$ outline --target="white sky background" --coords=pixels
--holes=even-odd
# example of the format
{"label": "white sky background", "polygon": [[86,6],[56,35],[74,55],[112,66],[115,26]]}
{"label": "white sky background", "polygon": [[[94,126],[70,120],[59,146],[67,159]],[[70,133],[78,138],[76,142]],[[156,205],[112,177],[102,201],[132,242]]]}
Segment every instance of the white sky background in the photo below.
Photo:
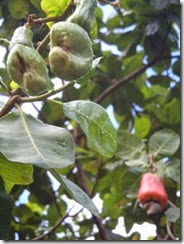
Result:
{"label": "white sky background", "polygon": [[[141,240],[147,240],[148,235],[149,236],[155,236],[156,234],[156,230],[155,225],[152,225],[148,223],[141,224],[143,225],[134,224],[134,226],[129,234],[133,233],[133,232],[137,231],[141,233]],[[123,217],[120,217],[117,225],[113,232],[121,235],[126,236],[127,234],[124,227],[124,221]],[[77,212],[82,208],[80,204],[77,203],[73,200],[68,199],[66,196],[61,197],[67,202],[68,206],[68,210],[73,206],[75,206],[72,211],[71,214],[73,214]],[[104,7],[103,5],[104,21],[106,21],[109,17],[113,17],[115,13],[112,7],[110,6],[105,5]],[[24,104],[23,107],[24,112],[29,113],[34,116],[38,115],[36,110],[35,110],[31,104]],[[119,52],[116,46],[114,45],[108,45],[103,42],[102,45],[103,50],[110,50],[115,54],[119,54]],[[113,112],[113,108],[114,107],[110,106],[106,109],[113,123],[115,128],[118,128],[118,124],[115,119]],[[93,199],[93,200],[100,213],[102,209],[102,201],[97,194]],[[29,192],[25,189],[24,194],[22,194],[17,204],[24,203],[28,201]],[[5,49],[4,48],[0,48],[0,68],[5,66],[2,63],[3,58],[5,53]],[[82,214],[84,212],[88,219],[89,218],[91,217],[91,213],[88,210],[84,209],[80,215],[79,215],[82,220]],[[57,190],[60,184],[51,176],[51,181],[52,179],[54,189]],[[78,231],[77,227],[73,223],[71,218],[67,218],[66,221],[67,222],[73,225],[74,230]],[[54,82],[56,87],[60,87],[60,80],[56,78]],[[41,102],[36,102],[35,105],[39,108],[37,109],[41,108]],[[0,100],[6,102],[7,98],[0,96]],[[96,226],[93,231],[97,231]],[[88,240],[93,240],[92,238],[88,238]],[[183,1],[181,1],[182,3],[183,5]],[[1,26],[1,21],[0,24]],[[1,239],[0,242],[1,244]]]}

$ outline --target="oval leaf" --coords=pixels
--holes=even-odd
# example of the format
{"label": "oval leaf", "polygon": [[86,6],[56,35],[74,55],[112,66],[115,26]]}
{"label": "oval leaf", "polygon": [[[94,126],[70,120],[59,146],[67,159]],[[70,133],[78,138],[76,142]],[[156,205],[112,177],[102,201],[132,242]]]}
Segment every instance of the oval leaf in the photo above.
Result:
{"label": "oval leaf", "polygon": [[79,101],[75,101],[69,102],[64,104],[64,113],[71,119],[72,119],[78,123],[79,123],[81,128],[85,134],[87,138],[89,146],[99,153],[105,157],[110,158],[113,156],[116,150],[117,146],[117,137],[116,132],[111,122],[105,109],[99,105],[93,102],[88,101],[78,100]]}
{"label": "oval leaf", "polygon": [[96,207],[92,201],[86,193],[79,187],[71,181],[69,180],[64,176],[58,173],[54,170],[49,170],[49,171],[61,184],[65,189],[72,197],[73,199],[86,208],[93,214],[98,217],[99,215],[98,209]]}
{"label": "oval leaf", "polygon": [[176,222],[180,217],[180,208],[175,207],[173,208],[169,208],[165,213],[167,217],[168,221],[172,222]]}
{"label": "oval leaf", "polygon": [[155,157],[162,155],[167,156],[173,155],[177,150],[179,146],[180,142],[180,138],[178,134],[172,130],[170,129],[164,129],[162,130],[157,132],[152,135],[149,141],[149,152]]}
{"label": "oval leaf", "polygon": [[41,167],[48,169],[49,168],[64,168],[74,163],[74,146],[72,138],[70,134],[66,129],[50,125],[45,124],[29,115],[27,115],[21,112],[21,116],[15,113],[9,114],[0,119],[0,150],[2,153],[8,160],[23,163],[29,163]]}
{"label": "oval leaf", "polygon": [[32,165],[24,164],[17,163],[8,161],[0,152],[0,174],[3,178],[5,182],[5,187],[7,191],[8,188],[8,192],[10,190],[9,187],[10,184],[12,188],[14,184],[22,185],[27,185],[32,183],[33,181],[33,167]]}
{"label": "oval leaf", "polygon": [[139,138],[134,135],[133,135],[126,131],[120,131],[118,134],[118,147],[116,155],[123,160],[138,160],[143,158],[146,154],[146,150],[145,145]]}

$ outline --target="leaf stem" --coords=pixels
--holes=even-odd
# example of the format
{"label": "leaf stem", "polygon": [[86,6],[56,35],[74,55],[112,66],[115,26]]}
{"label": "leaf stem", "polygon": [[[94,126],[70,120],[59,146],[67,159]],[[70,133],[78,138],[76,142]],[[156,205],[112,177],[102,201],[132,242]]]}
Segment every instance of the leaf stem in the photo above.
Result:
{"label": "leaf stem", "polygon": [[21,98],[20,102],[22,103],[33,102],[38,101],[42,101],[53,95],[54,95],[62,91],[71,86],[75,84],[75,81],[70,81],[63,86],[55,90],[53,89],[49,91],[48,92],[41,95],[29,98]]}
{"label": "leaf stem", "polygon": [[4,38],[0,38],[0,41],[2,41],[9,44],[10,46],[10,41],[8,39]]}
{"label": "leaf stem", "polygon": [[50,38],[50,31],[39,44],[37,47],[36,51],[40,53],[41,53],[42,50],[49,44]]}

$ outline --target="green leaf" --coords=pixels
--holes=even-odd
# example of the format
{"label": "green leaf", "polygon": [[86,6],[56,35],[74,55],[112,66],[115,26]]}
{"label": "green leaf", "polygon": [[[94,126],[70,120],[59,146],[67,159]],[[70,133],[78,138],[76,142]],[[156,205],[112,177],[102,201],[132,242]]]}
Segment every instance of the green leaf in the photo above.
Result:
{"label": "green leaf", "polygon": [[61,15],[69,5],[71,2],[71,0],[42,0],[41,2],[41,6],[42,10],[46,13],[48,17]]}
{"label": "green leaf", "polygon": [[163,162],[163,160],[161,160],[157,162],[156,161],[156,166],[160,175],[163,177],[171,178],[173,180],[177,182],[180,182],[180,160],[175,158],[168,162]]}
{"label": "green leaf", "polygon": [[144,156],[143,157],[136,160],[129,160],[124,163],[129,167],[130,167],[130,171],[133,172],[143,172],[148,166],[148,158],[146,155]]}
{"label": "green leaf", "polygon": [[29,0],[33,6],[39,10],[41,10],[41,0]]}
{"label": "green leaf", "polygon": [[173,98],[170,102],[166,104],[164,108],[165,110],[168,121],[168,123],[175,124],[180,123],[180,99]]}
{"label": "green leaf", "polygon": [[147,116],[142,115],[141,117],[135,117],[134,122],[135,131],[135,135],[136,135],[140,138],[145,138],[148,134],[151,128],[151,123],[149,117]]}
{"label": "green leaf", "polygon": [[116,155],[122,159],[125,160],[134,160],[139,159],[143,156],[145,155],[146,150],[145,145],[140,139],[126,131],[120,131],[118,134],[118,147]]}
{"label": "green leaf", "polygon": [[99,105],[93,102],[88,101],[78,100],[79,101],[75,101],[69,102],[64,104],[64,113],[71,119],[72,119],[78,123],[79,123],[86,136],[90,147],[91,147],[100,154],[104,156],[104,157],[111,158],[114,154],[116,150],[117,146],[117,142],[116,144],[117,139],[116,132],[113,126],[105,109]]}
{"label": "green leaf", "polygon": [[5,192],[5,188],[3,180],[1,176],[0,177],[0,240],[8,240],[9,233],[10,229],[11,217],[12,217],[13,205],[13,201],[12,197],[11,197]]}
{"label": "green leaf", "polygon": [[49,168],[63,168],[68,166],[74,163],[74,146],[72,138],[70,134],[66,129],[50,125],[45,124],[36,119],[29,115],[24,114],[21,110],[20,114],[12,113],[5,116],[0,119],[0,150],[2,153],[8,160],[23,163],[29,163],[41,167],[48,169]]}
{"label": "green leaf", "polygon": [[174,207],[175,208],[172,207],[168,209],[165,213],[165,214],[167,217],[168,221],[172,222],[176,222],[180,217],[180,208]]}
{"label": "green leaf", "polygon": [[172,155],[176,152],[178,148],[180,143],[180,139],[179,135],[172,130],[170,129],[164,129],[162,130],[157,132],[152,135],[149,141],[149,152],[155,157],[165,155],[163,156],[168,156]]}
{"label": "green leaf", "polygon": [[92,23],[92,26],[90,32],[90,36],[92,40],[96,39],[97,38],[98,30],[98,26],[96,18],[95,17]]}
{"label": "green leaf", "polygon": [[99,215],[98,209],[96,207],[92,201],[86,193],[79,187],[71,181],[69,180],[64,176],[58,173],[54,170],[49,170],[52,175],[56,178],[70,195],[71,195],[74,200],[86,208],[93,214],[98,217]]}
{"label": "green leaf", "polygon": [[8,0],[8,8],[10,13],[13,18],[17,20],[24,19],[26,17],[26,13],[29,13],[30,11],[30,6],[27,0]]}
{"label": "green leaf", "polygon": [[[64,115],[63,110],[63,106],[61,102],[60,101],[47,99],[44,103],[44,104],[41,111],[42,113],[42,115],[44,115],[49,123],[50,124],[55,125],[60,122],[63,118]],[[42,117],[40,113],[39,118],[40,119],[44,119],[43,116]]]}
{"label": "green leaf", "polygon": [[32,165],[26,165],[18,163],[8,161],[0,152],[0,174],[3,178],[5,182],[5,187],[7,192],[11,191],[9,186],[13,187],[14,184],[23,185],[27,185],[32,183],[33,181],[33,169]]}

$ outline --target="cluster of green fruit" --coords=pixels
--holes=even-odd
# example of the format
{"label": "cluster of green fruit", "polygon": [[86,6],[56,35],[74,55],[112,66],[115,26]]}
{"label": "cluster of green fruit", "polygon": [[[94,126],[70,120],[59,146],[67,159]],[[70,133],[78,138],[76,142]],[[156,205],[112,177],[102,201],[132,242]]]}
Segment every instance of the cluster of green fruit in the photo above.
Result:
{"label": "cluster of green fruit", "polygon": [[[68,81],[78,79],[87,73],[92,68],[93,56],[92,44],[88,34],[91,28],[95,13],[95,9],[97,4],[96,0],[81,0],[77,2],[77,6],[73,14],[65,21],[59,22],[53,25],[50,32],[50,42],[49,65],[52,72],[55,76]],[[50,81],[46,64],[42,57],[33,47],[32,40],[33,34],[29,26],[25,25],[16,29],[11,40],[10,47],[10,52],[7,61],[7,68],[10,76],[22,89],[26,93],[30,95],[36,95],[48,90]]]}

